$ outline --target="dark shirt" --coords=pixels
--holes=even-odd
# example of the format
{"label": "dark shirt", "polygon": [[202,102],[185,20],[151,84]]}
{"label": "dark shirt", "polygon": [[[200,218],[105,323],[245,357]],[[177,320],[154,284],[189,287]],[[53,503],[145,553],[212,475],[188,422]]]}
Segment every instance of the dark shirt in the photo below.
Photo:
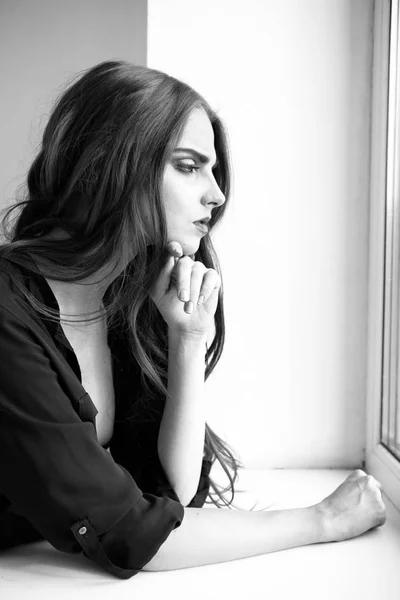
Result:
{"label": "dark shirt", "polygon": [[[36,298],[50,307],[59,310],[57,301],[45,278],[0,256],[0,549],[8,548],[16,545],[44,539],[61,551],[83,554],[113,575],[125,579],[135,575],[156,553],[173,529],[180,525],[184,515],[184,510],[166,476],[157,454],[157,441],[162,409],[152,413],[152,419],[141,422],[128,418],[126,410],[135,400],[140,384],[140,370],[127,350],[122,333],[108,328],[108,339],[112,360],[116,410],[113,435],[107,452],[97,440],[95,419],[97,409],[82,385],[81,374],[76,356],[59,323],[53,323],[31,309],[16,283],[18,277]],[[202,506],[209,491],[210,462],[204,459],[198,490],[189,506]]]}

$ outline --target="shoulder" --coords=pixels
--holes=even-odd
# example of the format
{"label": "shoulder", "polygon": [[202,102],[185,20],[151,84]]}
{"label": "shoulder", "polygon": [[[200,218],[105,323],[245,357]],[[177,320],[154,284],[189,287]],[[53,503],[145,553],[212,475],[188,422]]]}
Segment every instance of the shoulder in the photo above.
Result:
{"label": "shoulder", "polygon": [[22,290],[23,287],[29,292],[36,296],[34,292],[26,278],[27,273],[20,265],[0,256],[0,323],[3,325],[12,321],[23,323],[29,327],[36,326],[39,322],[37,314],[31,307]]}
{"label": "shoulder", "polygon": [[14,307],[15,303],[20,296],[18,291],[17,282],[21,275],[18,266],[1,256],[0,257],[0,306],[10,309]]}

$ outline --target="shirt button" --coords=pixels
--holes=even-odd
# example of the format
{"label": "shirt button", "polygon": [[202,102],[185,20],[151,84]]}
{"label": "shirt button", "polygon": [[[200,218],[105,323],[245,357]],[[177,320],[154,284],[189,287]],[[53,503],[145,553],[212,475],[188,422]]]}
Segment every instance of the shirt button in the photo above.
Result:
{"label": "shirt button", "polygon": [[82,535],[86,534],[87,530],[87,528],[85,527],[81,527],[78,531],[79,534]]}

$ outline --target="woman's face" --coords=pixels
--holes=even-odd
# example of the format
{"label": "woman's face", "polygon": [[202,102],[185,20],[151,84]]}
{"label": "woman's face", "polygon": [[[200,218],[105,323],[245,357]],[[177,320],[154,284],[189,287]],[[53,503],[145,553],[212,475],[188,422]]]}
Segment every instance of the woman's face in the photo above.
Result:
{"label": "woman's face", "polygon": [[192,112],[177,144],[167,161],[162,181],[161,198],[164,204],[167,223],[168,242],[175,241],[179,242],[185,255],[192,255],[198,250],[201,238],[207,233],[208,225],[198,225],[194,223],[206,219],[210,219],[213,209],[225,203],[225,198],[214,177],[212,170],[215,165],[216,159],[214,144],[214,134],[211,123],[205,111],[200,108]]}

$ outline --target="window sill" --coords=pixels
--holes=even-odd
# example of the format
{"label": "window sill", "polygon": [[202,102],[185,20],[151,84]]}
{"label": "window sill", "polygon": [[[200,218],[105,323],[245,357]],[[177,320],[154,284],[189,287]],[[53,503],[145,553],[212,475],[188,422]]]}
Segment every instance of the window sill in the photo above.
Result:
{"label": "window sill", "polygon": [[[109,599],[114,592],[120,600],[142,596],[151,600],[165,597],[165,590],[170,590],[174,600],[187,599],[189,590],[191,600],[208,598],[270,598],[274,600],[285,600],[292,598],[319,600],[375,599],[396,600],[400,599],[400,514],[385,497],[388,517],[384,526],[348,541],[339,543],[313,545],[216,565],[166,572],[142,572],[129,580],[121,581],[104,574],[79,557],[60,553],[45,542],[19,547],[0,555],[0,596],[6,600],[13,598],[35,600],[53,600],[55,591],[58,600],[73,596],[74,600],[86,599],[93,596],[98,600]],[[332,492],[348,475],[349,471],[339,470],[245,470],[241,472],[238,488],[245,490],[237,494],[236,500],[239,507],[249,509],[258,500],[257,508],[283,509],[314,504]],[[217,471],[212,471],[216,478],[220,477]]]}

